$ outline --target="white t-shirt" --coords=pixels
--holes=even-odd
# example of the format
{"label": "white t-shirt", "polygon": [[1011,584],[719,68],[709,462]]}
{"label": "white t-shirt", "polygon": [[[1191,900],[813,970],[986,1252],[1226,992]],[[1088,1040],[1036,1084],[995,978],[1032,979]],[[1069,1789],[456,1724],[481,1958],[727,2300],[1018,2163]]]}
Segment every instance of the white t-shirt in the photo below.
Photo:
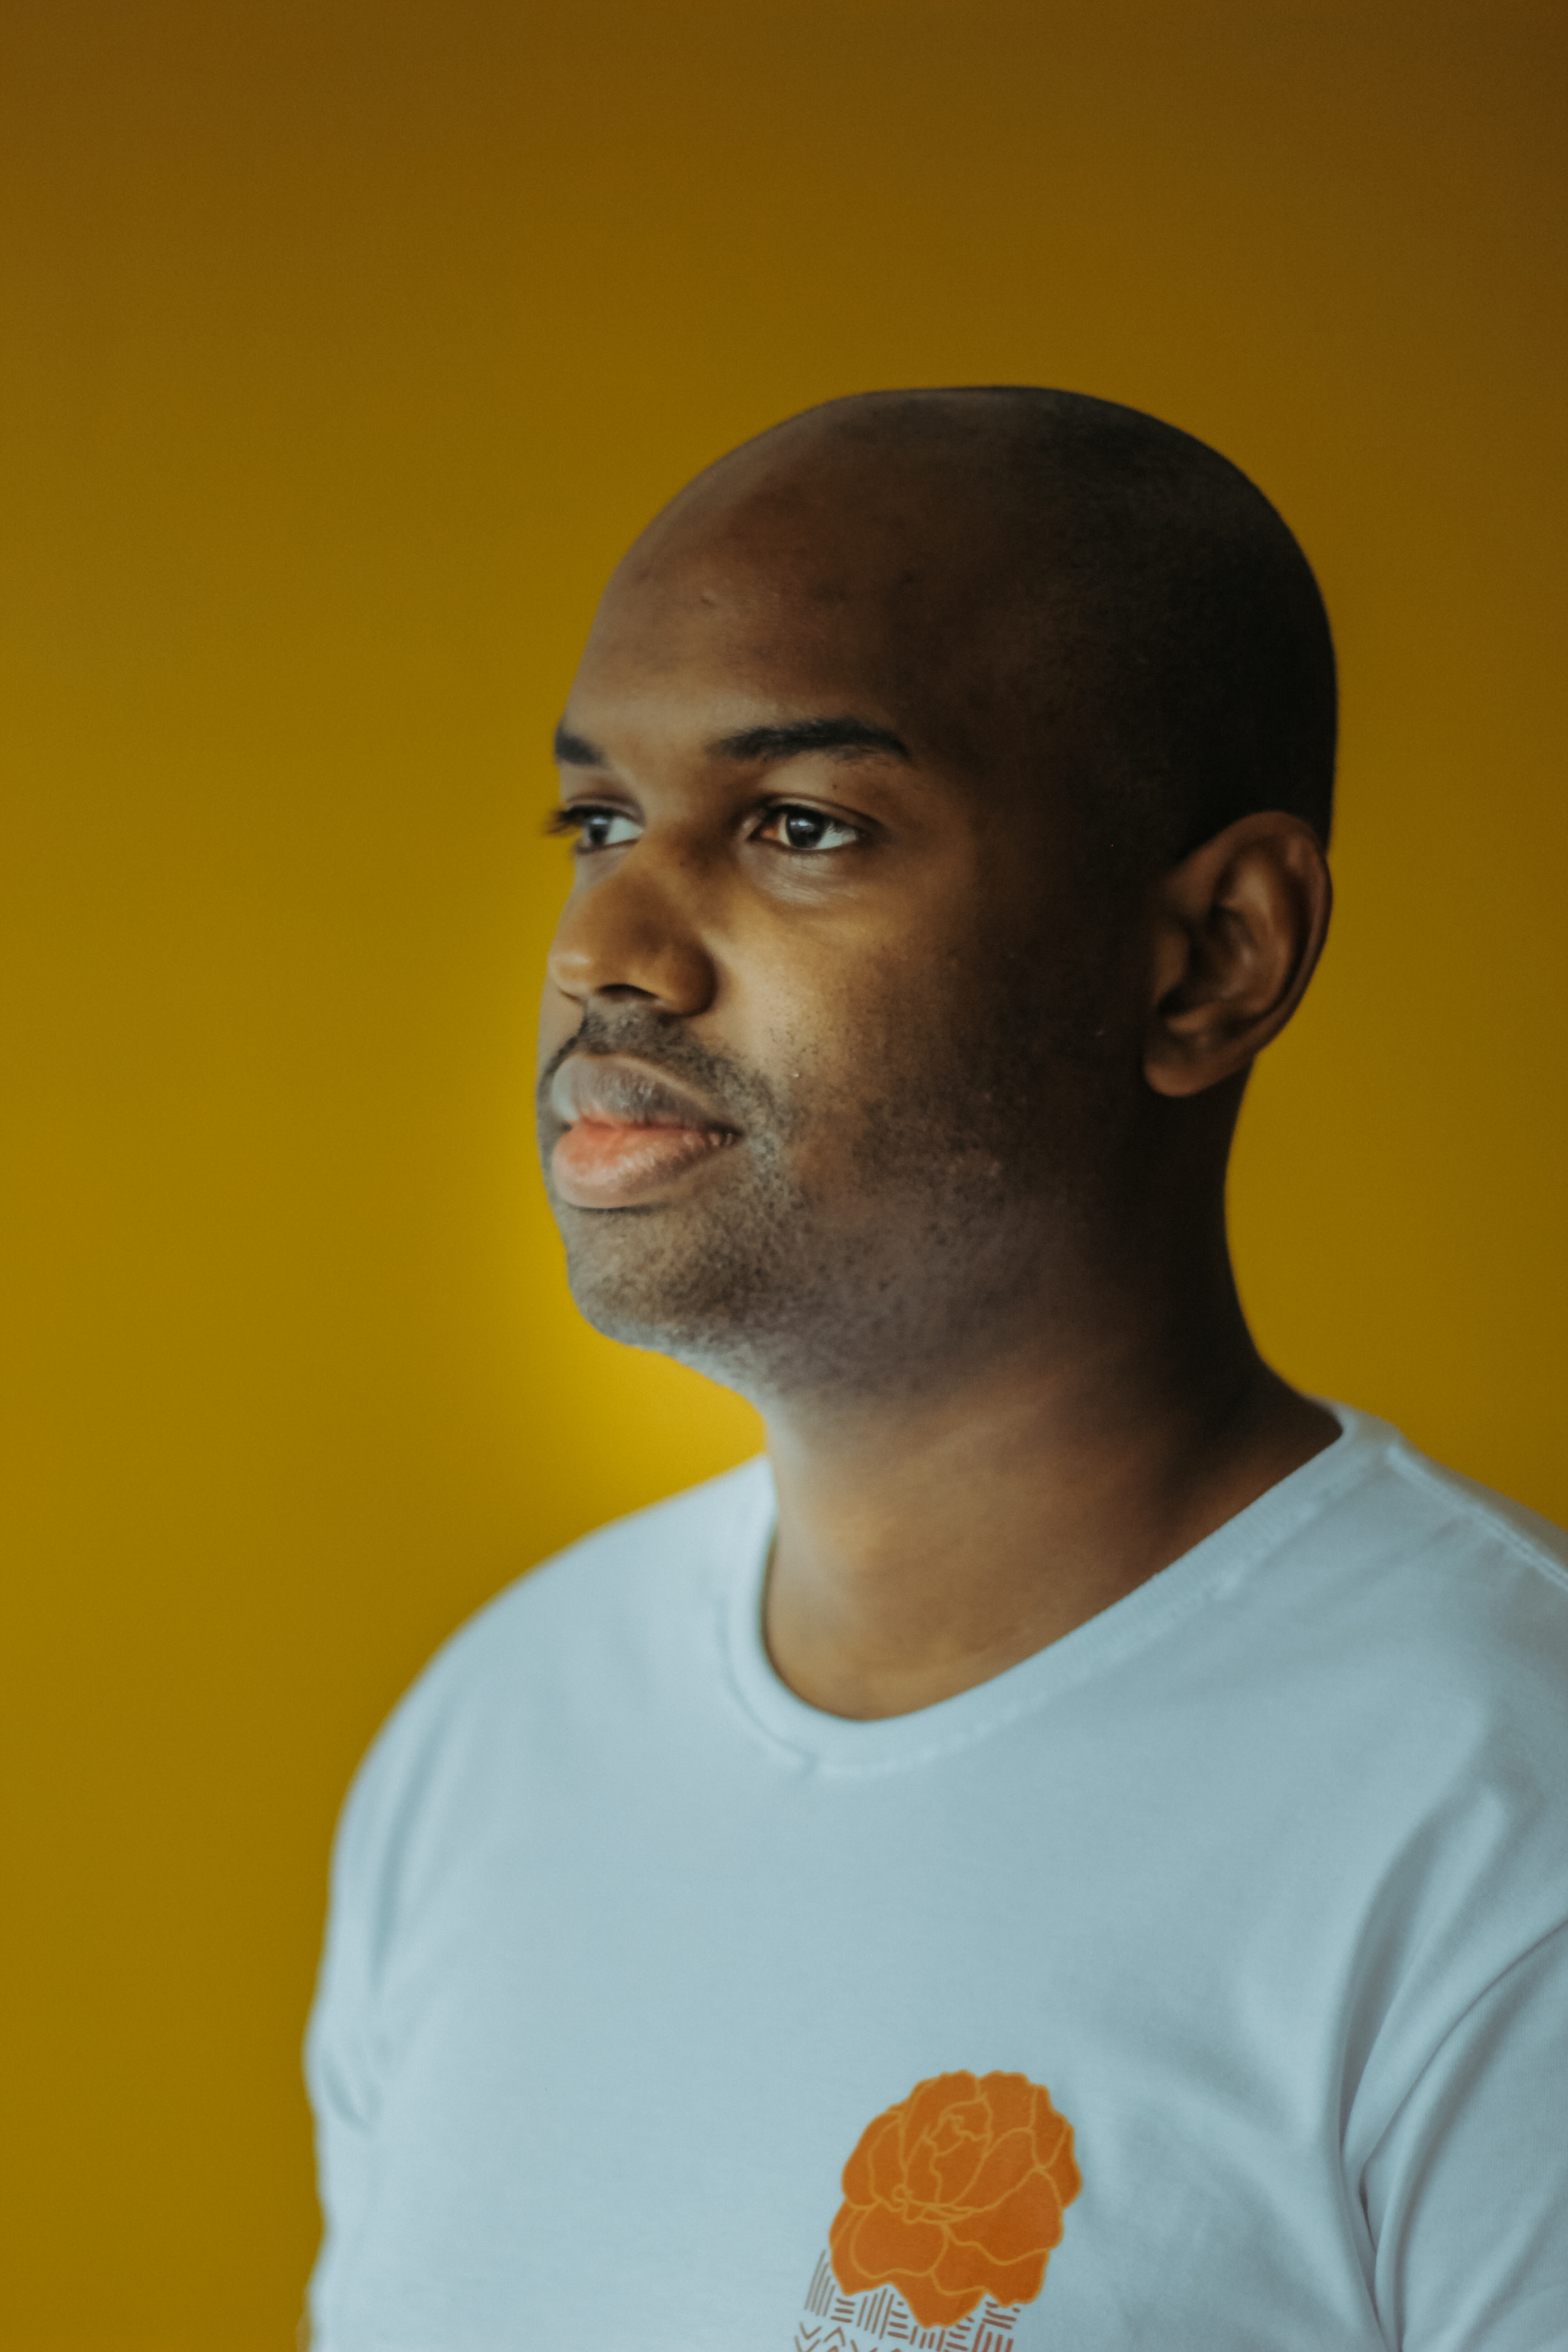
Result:
{"label": "white t-shirt", "polygon": [[1568,2342],[1568,1545],[1542,1522],[1427,1463],[1385,1425],[1339,1407],[1341,1439],[1127,1599],[987,1684],[915,1714],[862,1724],[819,1714],[778,1682],[759,1633],[773,1493],[762,1462],[600,1532],[503,1593],[446,1645],[380,1734],[346,1807],[309,2062],[329,2229],[311,2293],[319,2352],[1554,2352]]}

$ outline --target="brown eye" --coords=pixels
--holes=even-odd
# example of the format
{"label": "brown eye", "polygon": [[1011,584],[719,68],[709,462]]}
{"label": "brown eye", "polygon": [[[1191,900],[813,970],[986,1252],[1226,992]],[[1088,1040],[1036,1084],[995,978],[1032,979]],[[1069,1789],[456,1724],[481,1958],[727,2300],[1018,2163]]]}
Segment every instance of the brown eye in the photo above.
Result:
{"label": "brown eye", "polygon": [[862,836],[855,826],[802,803],[775,807],[768,815],[758,837],[795,852],[807,854],[831,851],[856,845]]}

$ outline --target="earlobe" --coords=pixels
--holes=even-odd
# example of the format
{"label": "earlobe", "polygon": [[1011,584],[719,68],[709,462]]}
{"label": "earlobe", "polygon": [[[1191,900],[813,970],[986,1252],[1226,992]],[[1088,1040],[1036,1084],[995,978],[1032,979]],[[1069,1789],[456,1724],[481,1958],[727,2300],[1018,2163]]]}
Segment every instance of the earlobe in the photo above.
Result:
{"label": "earlobe", "polygon": [[1308,983],[1324,941],[1331,902],[1331,887],[1322,846],[1305,821],[1282,812],[1261,812],[1241,819],[1194,852],[1158,884],[1153,896],[1144,1074],[1152,1090],[1175,1099],[1202,1092],[1243,1070],[1289,1019]]}

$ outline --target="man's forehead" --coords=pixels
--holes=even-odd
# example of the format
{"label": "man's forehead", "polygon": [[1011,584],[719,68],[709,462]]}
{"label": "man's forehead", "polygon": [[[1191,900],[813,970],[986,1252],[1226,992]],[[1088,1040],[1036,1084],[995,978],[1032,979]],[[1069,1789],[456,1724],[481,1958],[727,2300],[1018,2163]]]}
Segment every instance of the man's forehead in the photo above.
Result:
{"label": "man's forehead", "polygon": [[615,596],[652,587],[672,600],[758,608],[782,598],[831,605],[931,599],[979,577],[998,578],[1016,561],[1011,514],[981,479],[909,467],[897,470],[862,458],[854,464],[805,463],[755,477],[739,465],[698,483],[658,517],[628,551],[611,584]]}
{"label": "man's forehead", "polygon": [[623,649],[662,639],[753,640],[759,646],[808,642],[827,625],[874,644],[890,617],[942,593],[944,575],[935,564],[913,564],[905,551],[846,533],[837,539],[772,538],[760,530],[703,540],[640,561],[635,549],[612,577],[593,624],[590,647],[611,642]]}
{"label": "man's forehead", "polygon": [[721,774],[810,757],[862,771],[879,764],[888,783],[969,799],[976,788],[993,795],[1006,784],[1017,764],[1015,720],[1005,698],[984,692],[974,678],[947,676],[911,642],[868,648],[842,630],[817,628],[787,636],[711,638],[700,650],[650,649],[622,658],[612,640],[584,663],[573,685],[563,721],[566,772],[593,764],[637,783],[651,780],[674,761],[682,775]]}
{"label": "man's forehead", "polygon": [[689,544],[672,560],[627,560],[612,581],[593,625],[573,692],[573,705],[735,707],[735,716],[702,721],[714,737],[766,723],[774,705],[784,718],[859,712],[905,740],[942,728],[943,707],[963,704],[1001,638],[986,628],[984,583],[949,583],[934,566],[893,560],[847,540],[840,562],[834,545],[730,538]]}
{"label": "man's forehead", "polygon": [[572,726],[585,733],[636,717],[716,740],[776,725],[850,715],[907,744],[921,706],[910,633],[891,625],[881,604],[847,599],[827,611],[779,568],[689,569],[675,578],[661,572],[614,583],[595,622],[571,695]]}
{"label": "man's forehead", "polygon": [[1017,749],[1020,652],[1037,682],[1046,675],[1042,604],[1016,499],[984,467],[958,463],[952,448],[882,451],[811,433],[741,451],[690,486],[639,537],[614,573],[594,623],[570,701],[569,728],[593,742],[626,723],[680,736],[689,748],[772,723],[855,714],[889,730],[921,765],[994,775]]}

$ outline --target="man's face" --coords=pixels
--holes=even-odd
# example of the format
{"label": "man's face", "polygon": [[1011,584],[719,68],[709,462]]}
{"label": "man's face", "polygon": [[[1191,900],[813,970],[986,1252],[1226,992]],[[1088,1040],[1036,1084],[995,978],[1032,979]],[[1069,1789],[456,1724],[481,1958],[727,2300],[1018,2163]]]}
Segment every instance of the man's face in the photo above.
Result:
{"label": "man's face", "polygon": [[832,496],[745,499],[633,551],[603,604],[563,722],[563,822],[574,834],[574,880],[550,958],[541,1024],[541,1144],[578,1304],[600,1329],[691,1361],[752,1396],[915,1386],[969,1350],[1003,1340],[1096,1204],[1139,1093],[1133,929],[1091,895],[1062,782],[1013,753],[974,658],[973,625],[940,563],[910,564],[895,512],[883,530],[835,518]]}

